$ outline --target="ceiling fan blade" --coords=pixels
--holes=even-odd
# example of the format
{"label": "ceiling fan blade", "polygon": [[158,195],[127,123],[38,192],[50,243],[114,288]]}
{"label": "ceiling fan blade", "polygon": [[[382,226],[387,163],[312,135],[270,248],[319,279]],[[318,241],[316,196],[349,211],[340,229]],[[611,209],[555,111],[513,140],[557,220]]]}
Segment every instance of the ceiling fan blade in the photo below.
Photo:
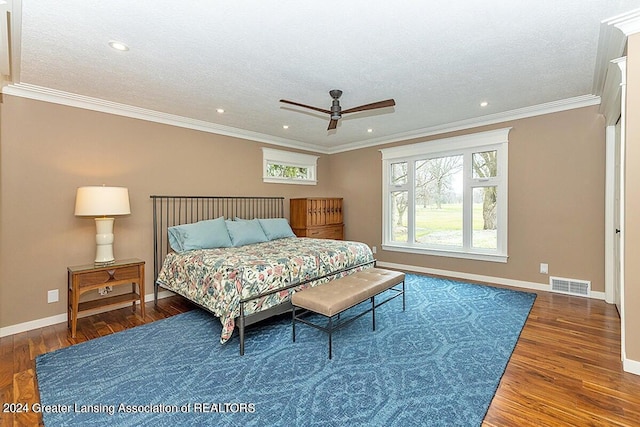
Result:
{"label": "ceiling fan blade", "polygon": [[363,105],[345,110],[342,111],[342,115],[343,114],[362,111],[380,108],[395,106],[395,102],[392,98],[387,100],[381,101]]}
{"label": "ceiling fan blade", "polygon": [[327,129],[327,130],[331,130],[336,129],[338,121],[337,119],[331,119],[330,123],[329,121],[329,125]]}
{"label": "ceiling fan blade", "polygon": [[328,114],[331,114],[331,111],[324,109],[299,103],[281,99],[280,102],[281,102],[293,105],[310,109]]}

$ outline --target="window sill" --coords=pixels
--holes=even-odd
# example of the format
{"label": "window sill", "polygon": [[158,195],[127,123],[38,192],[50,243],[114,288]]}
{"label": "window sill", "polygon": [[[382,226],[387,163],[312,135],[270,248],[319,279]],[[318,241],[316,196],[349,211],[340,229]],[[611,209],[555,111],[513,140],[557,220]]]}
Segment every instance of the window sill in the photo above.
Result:
{"label": "window sill", "polygon": [[263,182],[266,183],[292,184],[303,185],[317,185],[317,181],[315,180],[292,179],[283,178],[269,177],[263,177]]}
{"label": "window sill", "polygon": [[506,263],[508,260],[508,255],[493,254],[474,252],[467,252],[451,250],[439,250],[422,248],[418,247],[404,246],[396,244],[383,244],[382,247],[385,250],[399,252],[419,254],[425,255],[440,256],[492,262]]}

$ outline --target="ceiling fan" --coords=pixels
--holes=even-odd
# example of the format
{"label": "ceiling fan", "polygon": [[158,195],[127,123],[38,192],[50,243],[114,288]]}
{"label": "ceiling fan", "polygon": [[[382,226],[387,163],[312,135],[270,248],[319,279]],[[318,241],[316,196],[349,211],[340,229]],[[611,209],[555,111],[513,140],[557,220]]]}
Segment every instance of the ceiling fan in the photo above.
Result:
{"label": "ceiling fan", "polygon": [[340,90],[335,89],[328,92],[332,99],[332,105],[330,110],[320,108],[299,103],[282,99],[279,101],[281,102],[310,109],[328,114],[330,115],[330,121],[327,130],[331,130],[336,129],[337,123],[344,113],[345,114],[394,106],[396,102],[392,99],[385,100],[363,105],[356,107],[347,109],[343,111],[340,106],[339,99],[343,92]]}

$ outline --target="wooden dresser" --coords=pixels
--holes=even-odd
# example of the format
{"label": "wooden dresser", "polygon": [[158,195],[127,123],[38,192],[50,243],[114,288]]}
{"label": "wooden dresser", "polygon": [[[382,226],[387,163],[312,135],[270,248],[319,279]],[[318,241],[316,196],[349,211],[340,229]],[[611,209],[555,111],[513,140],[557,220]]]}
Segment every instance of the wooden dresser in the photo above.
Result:
{"label": "wooden dresser", "polygon": [[293,232],[299,237],[307,237],[343,240],[344,236],[343,232],[344,226],[343,221],[342,202],[343,198],[300,198],[300,199],[290,199],[290,222]]}

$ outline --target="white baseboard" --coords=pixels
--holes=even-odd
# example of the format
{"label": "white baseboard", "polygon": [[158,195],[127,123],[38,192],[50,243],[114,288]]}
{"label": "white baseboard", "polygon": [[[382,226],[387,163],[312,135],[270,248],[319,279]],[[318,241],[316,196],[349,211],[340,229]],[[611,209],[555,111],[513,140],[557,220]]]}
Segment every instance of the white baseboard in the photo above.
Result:
{"label": "white baseboard", "polygon": [[[550,285],[547,283],[539,283],[496,277],[422,267],[416,266],[379,261],[375,264],[380,267],[385,267],[395,269],[455,278],[480,282],[494,283],[507,286],[544,291],[550,291]],[[7,336],[68,321],[66,313],[0,328],[0,337]],[[96,310],[89,313],[80,313],[79,318],[128,306],[131,302],[126,302],[119,306],[113,306],[100,310]],[[605,300],[605,292],[592,291],[590,295],[591,298]],[[629,371],[635,373],[640,371],[640,366],[635,366],[640,362],[628,361],[631,367]],[[159,292],[158,297],[160,299],[175,295],[167,290]],[[145,295],[145,302],[153,301],[153,294],[149,294]]]}
{"label": "white baseboard", "polygon": [[[0,328],[0,337],[3,337],[36,329],[61,323],[67,322],[67,314],[65,313],[40,319]],[[126,307],[131,305],[131,302],[123,302],[122,304],[106,307],[102,309],[97,309],[90,312],[83,313],[79,313],[78,317],[80,318],[104,312]],[[158,294],[158,299],[169,297],[174,295],[176,295],[169,291],[160,291]],[[153,301],[153,294],[145,294],[145,302],[149,302]]]}
{"label": "white baseboard", "polygon": [[[487,276],[461,272],[437,269],[378,261],[375,264],[380,267],[384,267],[406,271],[411,271],[415,272],[455,278],[460,279],[497,284],[514,287],[551,292],[549,283],[539,283],[491,276]],[[597,291],[590,291],[590,298],[604,300],[606,293]]]}
{"label": "white baseboard", "polygon": [[623,362],[623,368],[625,372],[628,372],[636,375],[640,375],[640,361],[637,361],[629,359],[625,359]]}
{"label": "white baseboard", "polygon": [[53,316],[49,317],[26,322],[1,328],[0,329],[0,337],[3,337],[19,333],[52,325],[68,321],[66,313]]}

